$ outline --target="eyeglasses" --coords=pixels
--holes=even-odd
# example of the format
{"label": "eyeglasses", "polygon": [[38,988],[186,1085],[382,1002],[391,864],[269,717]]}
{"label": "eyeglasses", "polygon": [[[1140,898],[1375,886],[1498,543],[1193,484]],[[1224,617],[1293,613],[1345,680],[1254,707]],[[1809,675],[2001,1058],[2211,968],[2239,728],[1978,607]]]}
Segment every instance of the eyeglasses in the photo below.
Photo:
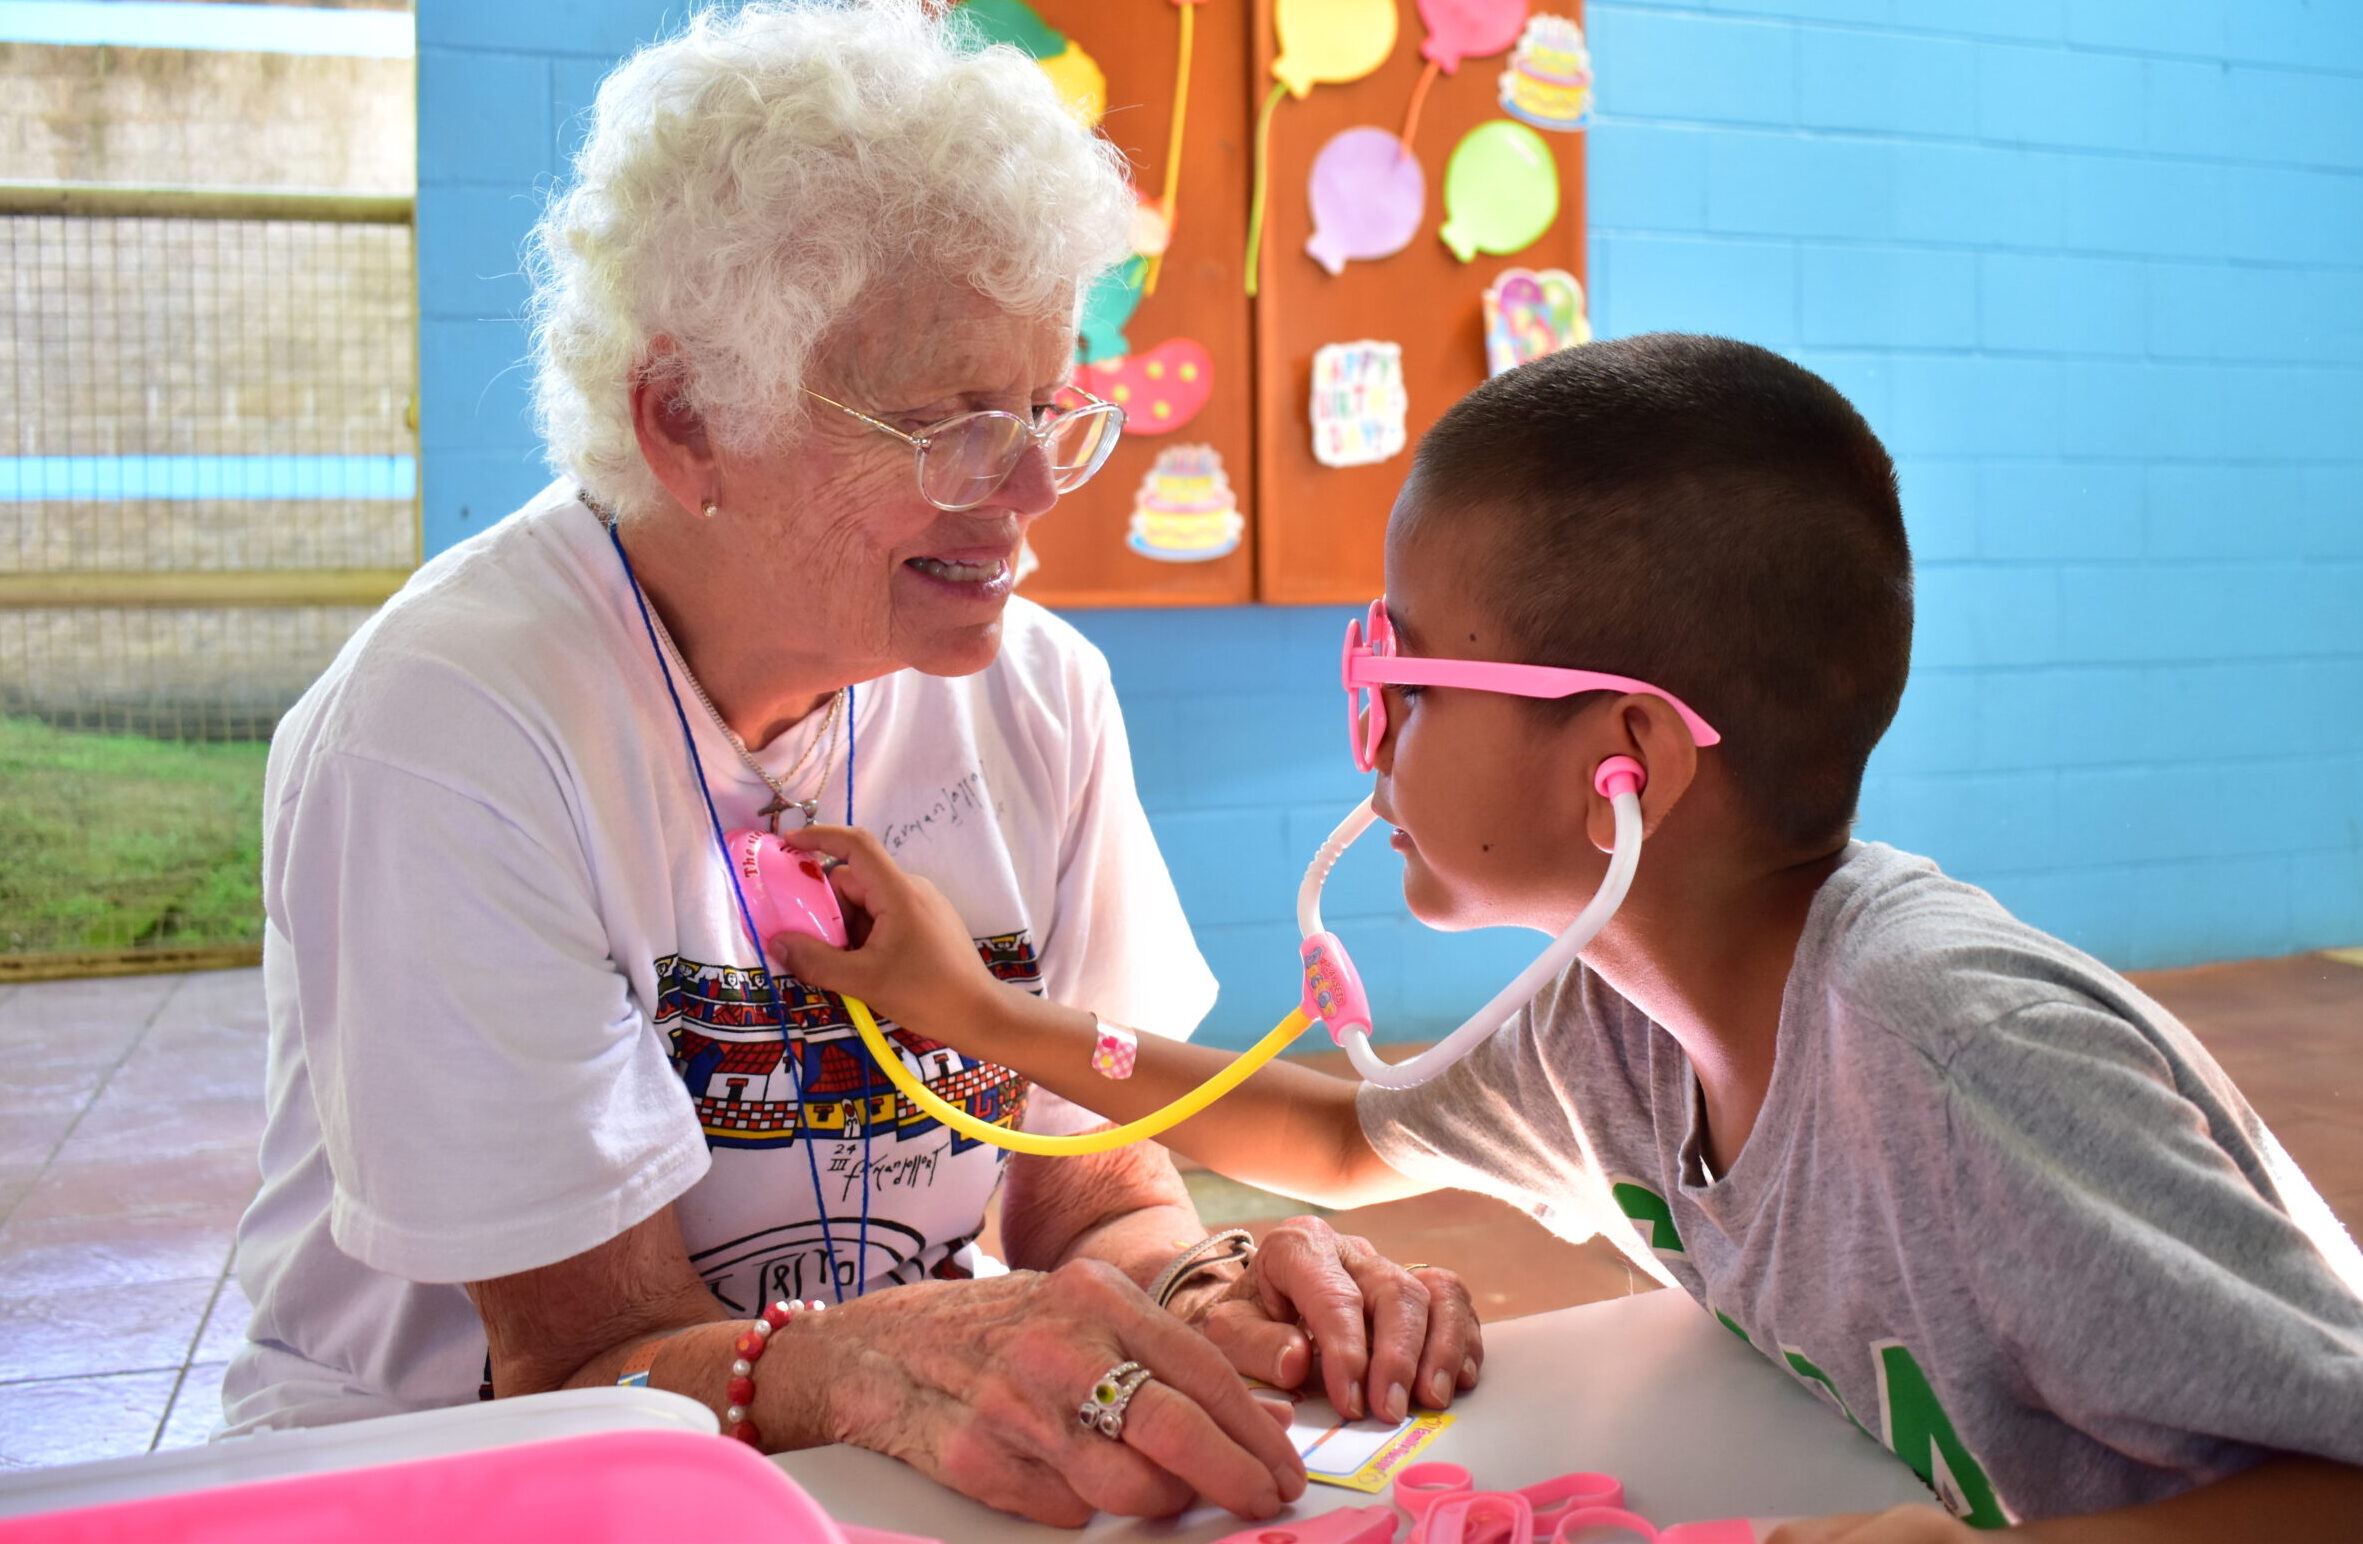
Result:
{"label": "eyeglasses", "polygon": [[1125,420],[1124,408],[1070,386],[1061,393],[1081,401],[1038,411],[1032,420],[1001,410],[976,411],[949,416],[913,435],[807,388],[810,396],[912,446],[919,491],[931,504],[950,513],[971,509],[989,499],[1015,471],[1029,445],[1040,449],[1048,460],[1052,489],[1061,495],[1083,485],[1102,467],[1118,440]]}
{"label": "eyeglasses", "polygon": [[1348,621],[1341,664],[1342,683],[1347,695],[1351,749],[1358,771],[1371,772],[1388,725],[1381,685],[1421,685],[1471,689],[1535,698],[1559,698],[1590,691],[1644,693],[1660,697],[1673,707],[1700,746],[1716,745],[1721,737],[1703,718],[1665,690],[1625,676],[1547,666],[1398,655],[1394,631],[1383,598],[1370,604],[1366,618]]}

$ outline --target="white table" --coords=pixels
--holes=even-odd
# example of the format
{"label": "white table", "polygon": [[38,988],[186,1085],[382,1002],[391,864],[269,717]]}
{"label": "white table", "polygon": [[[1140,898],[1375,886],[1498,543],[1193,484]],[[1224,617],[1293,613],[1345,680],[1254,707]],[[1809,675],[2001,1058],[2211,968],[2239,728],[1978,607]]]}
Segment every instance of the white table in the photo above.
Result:
{"label": "white table", "polygon": [[[1628,1506],[1660,1525],[1736,1515],[1763,1518],[1880,1508],[1931,1499],[1916,1477],[1888,1452],[1674,1290],[1660,1291],[1489,1325],[1483,1385],[1454,1403],[1457,1420],[1420,1457],[1463,1464],[1482,1488],[1512,1488],[1573,1471],[1607,1472],[1625,1482]],[[861,1449],[833,1447],[780,1455],[775,1460],[840,1520],[964,1544],[1047,1544],[1051,1541],[1162,1541],[1166,1544],[1205,1544],[1247,1527],[1243,1521],[1209,1507],[1172,1522],[1150,1523],[1103,1517],[1079,1533],[1025,1522],[943,1489],[897,1461]],[[1301,1516],[1388,1499],[1315,1484],[1288,1515]]]}

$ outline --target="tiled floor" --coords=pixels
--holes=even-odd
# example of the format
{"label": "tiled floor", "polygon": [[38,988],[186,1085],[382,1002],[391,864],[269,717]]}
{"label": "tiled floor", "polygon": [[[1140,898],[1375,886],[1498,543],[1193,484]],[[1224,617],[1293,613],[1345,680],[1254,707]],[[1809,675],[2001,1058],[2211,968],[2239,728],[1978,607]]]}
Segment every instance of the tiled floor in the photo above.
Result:
{"label": "tiled floor", "polygon": [[[264,1059],[260,972],[239,972],[0,987],[0,1468],[66,1462],[200,1442],[216,1419],[220,1369],[241,1332],[246,1306],[226,1272],[234,1222],[253,1188]],[[2141,983],[2197,1029],[2350,1227],[2363,1229],[2363,965],[2307,956],[2148,975]],[[1394,1257],[1451,1264],[1470,1277],[1488,1317],[1503,1318],[1631,1291],[1639,1284],[1605,1245],[1568,1246],[1500,1204],[1450,1193],[1334,1215],[1339,1228],[1364,1234]],[[1209,1221],[1254,1224],[1301,1208],[1200,1172],[1190,1177]]]}

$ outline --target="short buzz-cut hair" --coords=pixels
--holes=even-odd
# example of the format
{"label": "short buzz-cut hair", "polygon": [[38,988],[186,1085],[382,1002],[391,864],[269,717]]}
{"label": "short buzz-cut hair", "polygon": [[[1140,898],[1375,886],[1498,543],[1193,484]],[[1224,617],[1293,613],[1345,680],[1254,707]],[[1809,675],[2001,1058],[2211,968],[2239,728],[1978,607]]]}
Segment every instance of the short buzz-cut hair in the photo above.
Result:
{"label": "short buzz-cut hair", "polygon": [[1718,750],[1759,829],[1784,851],[1824,850],[1849,832],[1867,759],[1894,716],[1907,678],[1912,626],[1911,562],[1892,463],[1875,434],[1841,394],[1816,374],[1761,347],[1717,337],[1657,333],[1566,349],[1492,378],[1454,405],[1423,437],[1397,515],[1397,539],[1449,534],[1472,554],[1479,592],[1523,661],[1625,674],[1665,688],[1699,711],[1724,736]]}

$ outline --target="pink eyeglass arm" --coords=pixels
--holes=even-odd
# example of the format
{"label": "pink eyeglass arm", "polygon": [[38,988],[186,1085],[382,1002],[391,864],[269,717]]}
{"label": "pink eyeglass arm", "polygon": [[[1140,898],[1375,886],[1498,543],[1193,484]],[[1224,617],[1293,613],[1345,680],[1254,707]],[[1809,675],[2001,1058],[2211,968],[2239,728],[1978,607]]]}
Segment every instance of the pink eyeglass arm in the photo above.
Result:
{"label": "pink eyeglass arm", "polygon": [[1613,674],[1525,664],[1466,661],[1423,656],[1357,654],[1346,663],[1346,684],[1350,689],[1394,685],[1419,685],[1469,688],[1536,698],[1559,698],[1582,692],[1602,690],[1655,695],[1674,708],[1701,747],[1717,744],[1722,737],[1699,715],[1675,697],[1646,682]]}

